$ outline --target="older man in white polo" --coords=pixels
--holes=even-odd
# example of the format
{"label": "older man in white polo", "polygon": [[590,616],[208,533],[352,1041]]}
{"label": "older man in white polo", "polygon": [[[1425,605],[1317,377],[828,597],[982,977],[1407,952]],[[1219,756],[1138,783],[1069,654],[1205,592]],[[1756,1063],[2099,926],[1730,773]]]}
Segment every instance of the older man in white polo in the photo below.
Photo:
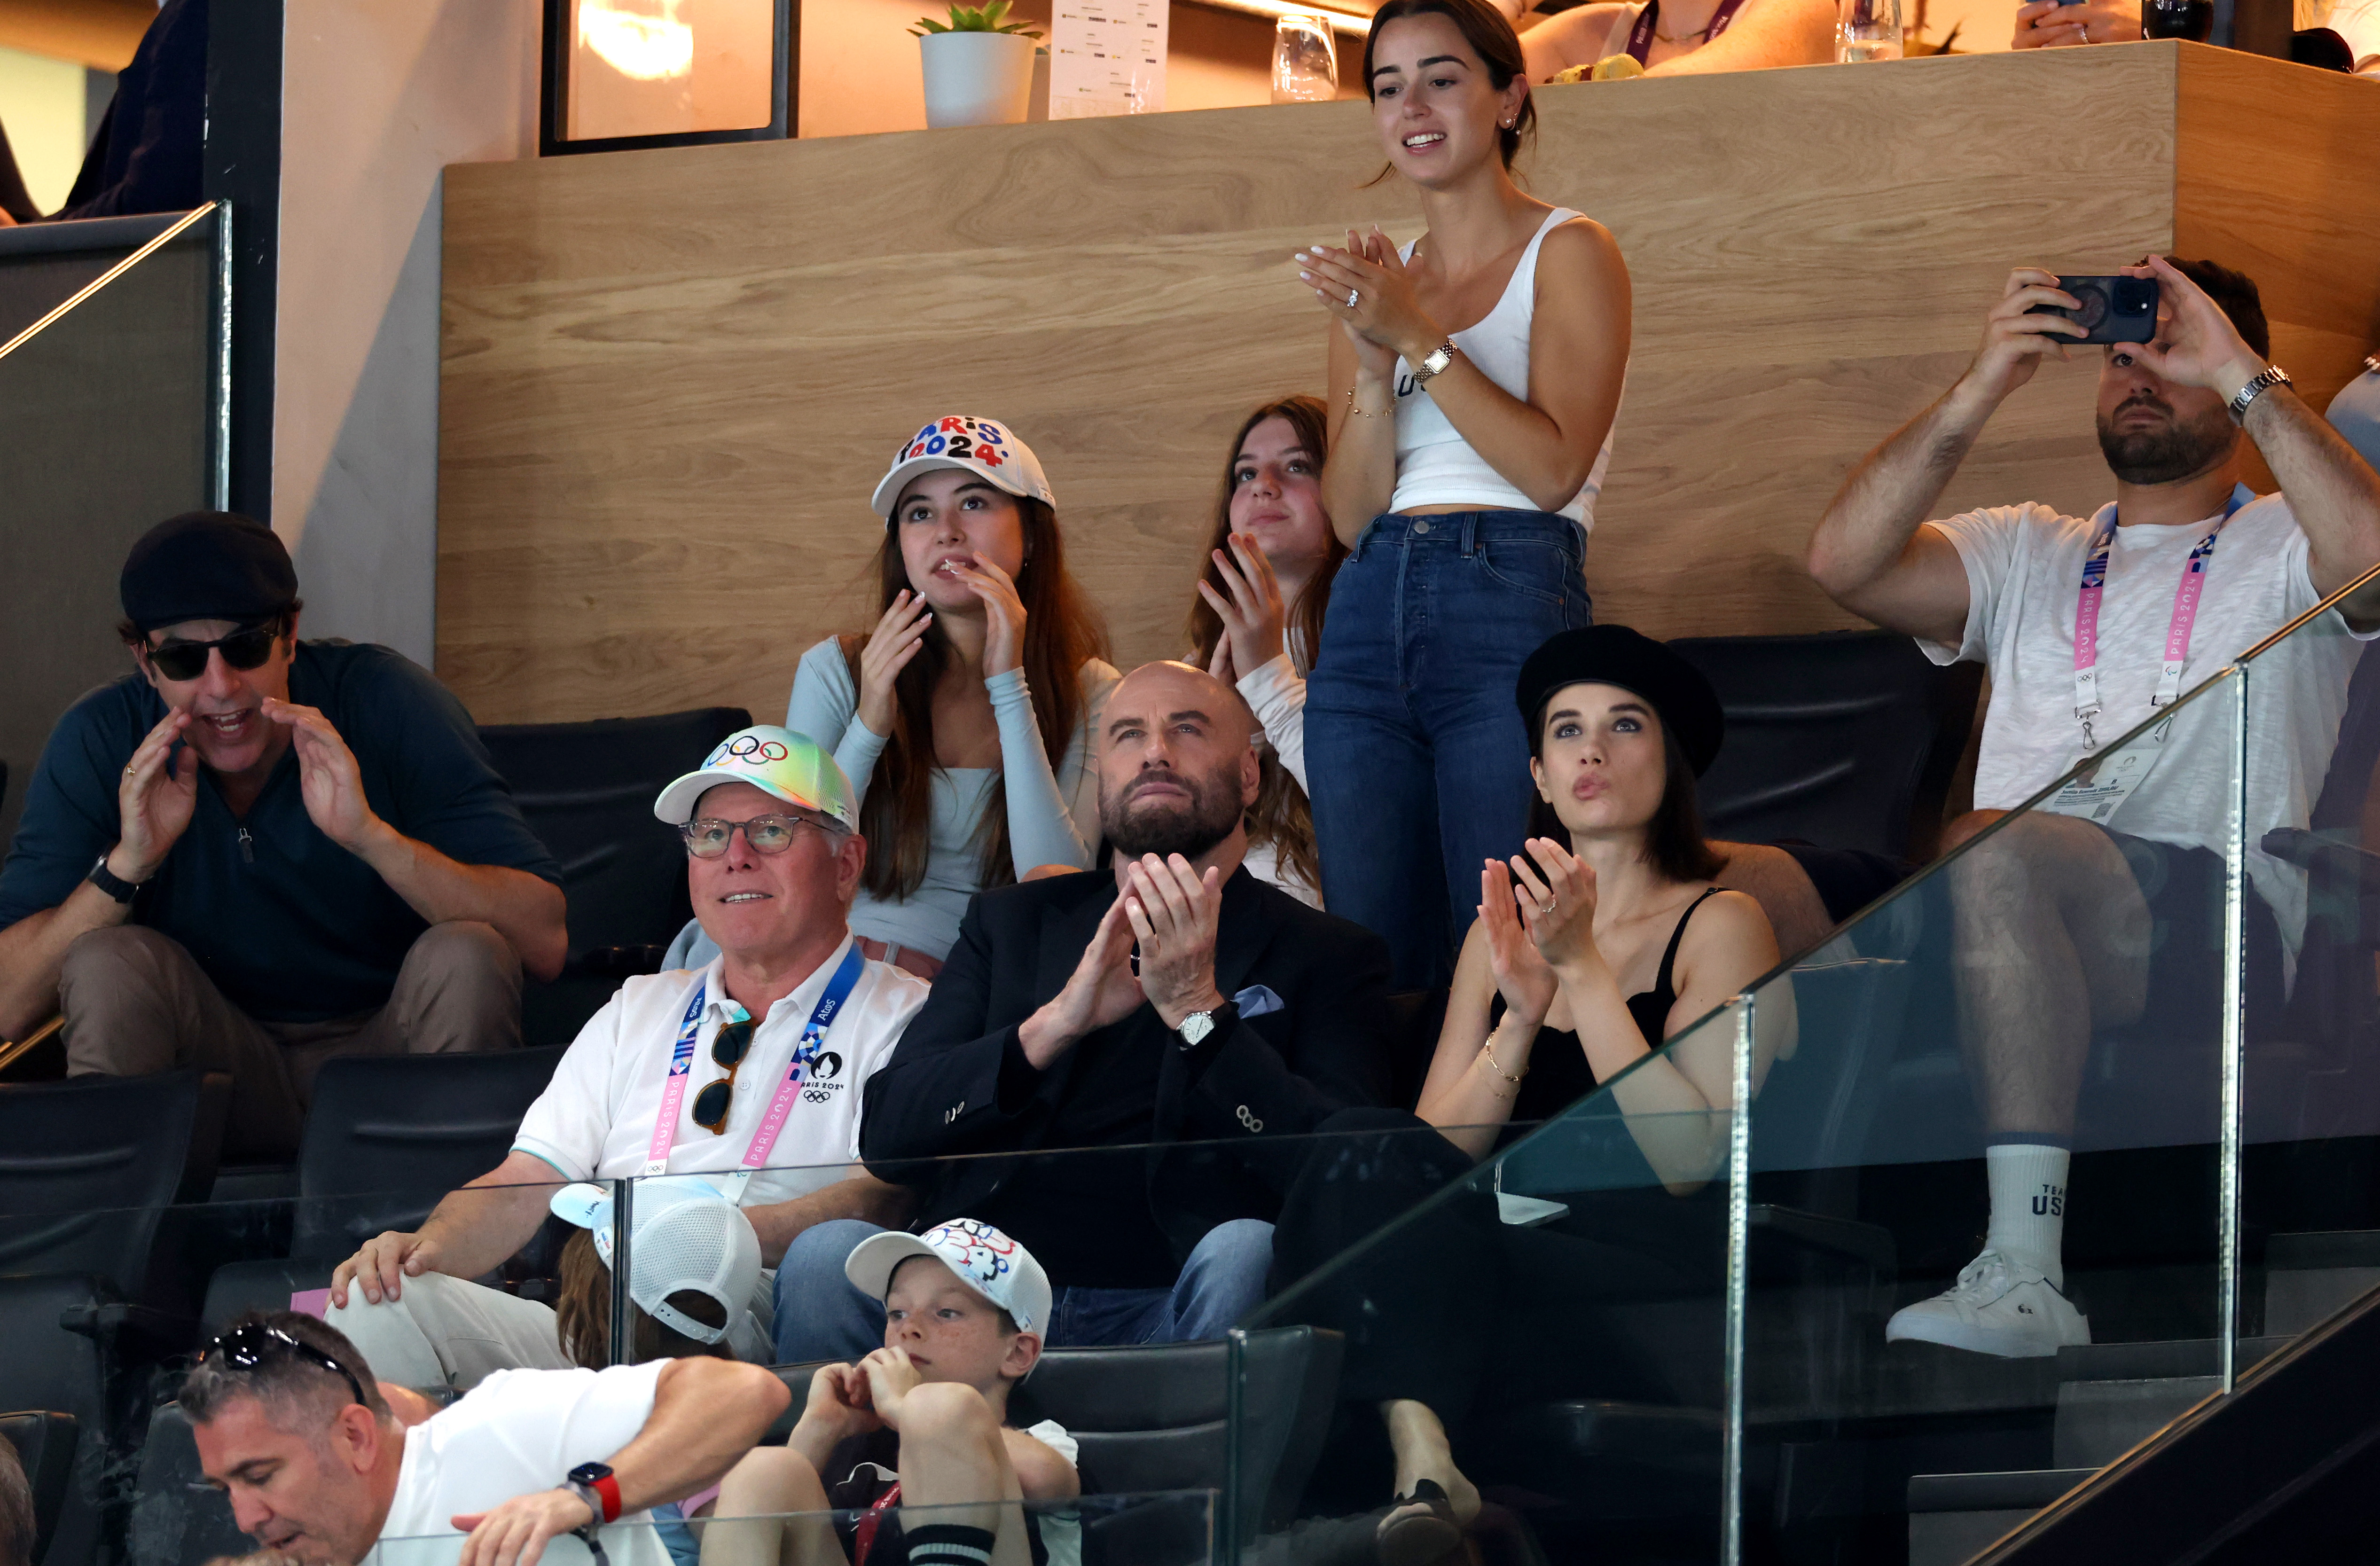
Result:
{"label": "older man in white polo", "polygon": [[[532,1238],[559,1184],[662,1173],[706,1176],[743,1207],[771,1268],[794,1237],[821,1220],[854,1218],[897,1228],[908,1217],[905,1193],[869,1175],[857,1162],[862,1085],[886,1059],[929,989],[920,978],[861,955],[845,925],[867,855],[852,789],[832,757],[808,737],[768,724],[740,731],[658,795],[654,814],[685,836],[693,909],[722,954],[702,969],[630,978],[575,1039],[499,1167],[443,1198],[419,1232],[381,1233],[334,1271],[328,1320],[356,1343],[383,1378],[404,1385],[470,1386],[498,1368],[566,1368],[552,1309],[467,1281],[491,1271]],[[771,1307],[765,1278],[754,1306],[765,1324]]]}

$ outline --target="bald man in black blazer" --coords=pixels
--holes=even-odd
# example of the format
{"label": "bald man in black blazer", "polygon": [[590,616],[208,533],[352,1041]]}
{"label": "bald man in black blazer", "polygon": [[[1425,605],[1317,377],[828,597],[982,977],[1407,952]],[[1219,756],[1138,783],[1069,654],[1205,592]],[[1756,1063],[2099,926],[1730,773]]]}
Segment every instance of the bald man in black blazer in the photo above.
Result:
{"label": "bald man in black blazer", "polygon": [[[1191,1341],[1217,1336],[1262,1300],[1270,1260],[1270,1221],[1301,1148],[1282,1143],[1344,1108],[1382,1102],[1388,1085],[1388,950],[1375,934],[1305,904],[1246,872],[1245,816],[1257,789],[1256,720],[1230,686],[1188,665],[1160,662],[1135,671],[1110,695],[1099,734],[1102,829],[1115,852],[1113,868],[990,891],[976,898],[928,1002],[868,1088],[861,1149],[872,1171],[919,1191],[918,1229],[961,1215],[992,1223],[1026,1245],[1050,1272],[1058,1298],[1045,1338],[1053,1345]],[[881,1343],[881,1307],[842,1280],[842,1258],[873,1228],[846,1220],[820,1226],[796,1241],[779,1271],[779,1355],[791,1362],[862,1353]]]}

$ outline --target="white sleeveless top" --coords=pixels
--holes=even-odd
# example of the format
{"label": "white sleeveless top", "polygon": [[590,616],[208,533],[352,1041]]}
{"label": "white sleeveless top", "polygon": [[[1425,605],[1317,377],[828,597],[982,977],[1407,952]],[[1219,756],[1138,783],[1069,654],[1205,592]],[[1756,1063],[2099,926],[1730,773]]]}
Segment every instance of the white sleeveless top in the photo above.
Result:
{"label": "white sleeveless top", "polygon": [[[1398,512],[1418,505],[1457,504],[1485,510],[1538,510],[1538,506],[1475,453],[1414,378],[1403,358],[1394,367],[1397,480],[1388,509]],[[1525,401],[1528,395],[1530,342],[1537,259],[1544,238],[1555,226],[1584,214],[1559,207],[1550,212],[1525,248],[1497,305],[1475,325],[1451,334],[1455,346],[1483,374],[1514,397]],[[1610,455],[1609,433],[1583,487],[1560,512],[1587,532]],[[1400,252],[1409,263],[1415,246],[1409,242]]]}

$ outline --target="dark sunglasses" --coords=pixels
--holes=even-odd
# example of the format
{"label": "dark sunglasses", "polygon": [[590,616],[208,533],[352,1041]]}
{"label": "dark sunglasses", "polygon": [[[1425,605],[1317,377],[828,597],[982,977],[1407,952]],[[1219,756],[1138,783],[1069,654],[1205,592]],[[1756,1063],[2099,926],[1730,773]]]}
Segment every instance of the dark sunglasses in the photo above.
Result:
{"label": "dark sunglasses", "polygon": [[723,1135],[732,1105],[735,1075],[747,1053],[756,1025],[749,1017],[722,1026],[714,1038],[710,1051],[713,1062],[728,1073],[725,1078],[710,1083],[696,1096],[692,1111],[693,1122],[716,1135]]}
{"label": "dark sunglasses", "polygon": [[349,1386],[356,1403],[370,1406],[355,1374],[333,1356],[283,1330],[261,1323],[250,1322],[215,1338],[200,1360],[217,1355],[242,1371],[254,1371],[273,1359],[295,1356],[340,1376]]}
{"label": "dark sunglasses", "polygon": [[149,661],[168,680],[188,681],[199,678],[206,670],[210,650],[220,649],[229,668],[243,671],[258,668],[270,657],[273,644],[281,633],[281,623],[276,621],[269,625],[247,628],[212,641],[176,640],[146,649]]}

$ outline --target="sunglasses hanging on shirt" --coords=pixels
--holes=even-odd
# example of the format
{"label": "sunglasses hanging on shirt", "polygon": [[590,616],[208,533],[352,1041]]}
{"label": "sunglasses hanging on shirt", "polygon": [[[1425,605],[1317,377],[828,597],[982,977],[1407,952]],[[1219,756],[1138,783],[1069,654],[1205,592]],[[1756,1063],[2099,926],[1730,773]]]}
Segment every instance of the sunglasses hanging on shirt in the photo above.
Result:
{"label": "sunglasses hanging on shirt", "polygon": [[722,1025],[715,1036],[710,1051],[713,1062],[729,1074],[704,1086],[697,1096],[690,1115],[695,1123],[716,1135],[724,1135],[731,1109],[736,1073],[748,1054],[755,1026],[749,1015]]}

